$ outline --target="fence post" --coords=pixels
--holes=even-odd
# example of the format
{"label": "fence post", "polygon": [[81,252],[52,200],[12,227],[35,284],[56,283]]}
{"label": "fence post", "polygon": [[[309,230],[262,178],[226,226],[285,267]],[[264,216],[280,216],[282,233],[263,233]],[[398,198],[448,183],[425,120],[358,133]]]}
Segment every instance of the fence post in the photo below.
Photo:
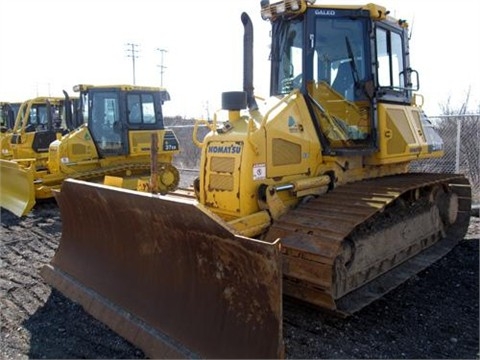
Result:
{"label": "fence post", "polygon": [[461,119],[459,116],[457,119],[457,132],[456,147],[456,151],[455,156],[456,154],[455,163],[455,173],[459,173],[460,171],[460,152],[461,132]]}

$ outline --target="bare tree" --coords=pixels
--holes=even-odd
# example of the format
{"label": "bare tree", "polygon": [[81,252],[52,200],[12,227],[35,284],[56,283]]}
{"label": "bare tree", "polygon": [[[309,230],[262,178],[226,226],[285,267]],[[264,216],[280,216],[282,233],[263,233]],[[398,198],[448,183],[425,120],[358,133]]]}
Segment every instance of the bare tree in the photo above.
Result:
{"label": "bare tree", "polygon": [[[451,100],[451,96],[448,97],[446,102],[438,104],[442,112],[442,115],[447,115],[445,116],[454,115],[464,115],[468,112],[467,111],[470,101],[471,91],[471,87],[469,87],[466,92],[465,95],[465,99],[462,103],[459,109],[457,108],[452,107]],[[480,111],[480,104],[478,104],[479,109]]]}
{"label": "bare tree", "polygon": [[480,104],[477,105],[478,110],[476,114],[468,113],[470,99],[471,89],[466,90],[465,99],[459,108],[452,107],[450,96],[447,100],[441,107],[443,113],[437,125],[437,129],[444,142],[444,148],[445,154],[443,158],[435,160],[429,163],[430,169],[433,164],[437,172],[449,172],[453,171],[465,174],[469,179],[472,186],[474,201],[480,201],[480,115]]}

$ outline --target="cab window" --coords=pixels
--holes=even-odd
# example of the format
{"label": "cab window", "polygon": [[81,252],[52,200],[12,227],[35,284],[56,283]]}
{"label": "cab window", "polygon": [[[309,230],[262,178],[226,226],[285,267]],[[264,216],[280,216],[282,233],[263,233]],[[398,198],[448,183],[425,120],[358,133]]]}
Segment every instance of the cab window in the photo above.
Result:
{"label": "cab window", "polygon": [[155,113],[154,100],[152,94],[129,94],[127,97],[127,104],[128,122],[131,124],[155,124]]}
{"label": "cab window", "polygon": [[403,49],[401,35],[392,31],[381,28],[377,28],[376,32],[377,36],[377,49],[378,71],[378,82],[380,87],[387,87],[393,89],[400,89],[405,87],[404,78],[404,72]]}

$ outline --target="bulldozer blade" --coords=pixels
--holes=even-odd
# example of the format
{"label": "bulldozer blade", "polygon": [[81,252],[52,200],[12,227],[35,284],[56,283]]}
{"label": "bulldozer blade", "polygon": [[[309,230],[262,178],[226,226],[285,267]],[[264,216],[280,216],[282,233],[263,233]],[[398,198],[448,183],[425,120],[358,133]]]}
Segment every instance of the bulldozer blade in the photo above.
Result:
{"label": "bulldozer blade", "polygon": [[282,277],[280,241],[269,243],[235,235],[215,216],[195,201],[170,195],[162,196],[69,179],[55,195],[60,208],[63,232],[58,249],[51,262],[42,269],[42,275],[47,282],[69,298],[81,304],[89,313],[142,350],[148,356],[154,358],[277,358],[284,356],[282,328]]}
{"label": "bulldozer blade", "polygon": [[19,217],[24,215],[31,211],[35,203],[34,172],[31,167],[24,167],[14,161],[4,160],[0,160],[0,205],[1,207],[10,211],[14,214]]}

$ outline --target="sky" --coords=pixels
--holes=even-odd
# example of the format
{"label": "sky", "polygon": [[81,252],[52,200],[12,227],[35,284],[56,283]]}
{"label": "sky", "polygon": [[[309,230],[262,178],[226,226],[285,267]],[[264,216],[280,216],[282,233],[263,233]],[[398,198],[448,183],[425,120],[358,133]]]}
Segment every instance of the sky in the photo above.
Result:
{"label": "sky", "polygon": [[[267,97],[269,93],[269,63],[270,23],[260,18],[260,0],[11,0],[0,0],[0,101],[20,101],[37,96],[62,96],[62,89],[73,95],[74,84],[132,84],[134,75],[129,44],[135,44],[135,83],[139,85],[167,87],[172,99],[164,105],[164,115],[171,116],[207,118],[220,108],[221,92],[243,90],[243,27],[240,18],[243,11],[250,15],[254,30],[254,86],[256,96]],[[395,17],[408,20],[411,30],[411,65],[420,75],[420,93],[425,97],[424,108],[428,115],[441,115],[441,105],[449,100],[452,107],[460,108],[470,88],[470,111],[478,111],[480,106],[480,21],[478,21],[479,2],[471,0],[378,0],[378,4],[385,6]],[[365,4],[370,1],[318,0],[315,3]]]}

